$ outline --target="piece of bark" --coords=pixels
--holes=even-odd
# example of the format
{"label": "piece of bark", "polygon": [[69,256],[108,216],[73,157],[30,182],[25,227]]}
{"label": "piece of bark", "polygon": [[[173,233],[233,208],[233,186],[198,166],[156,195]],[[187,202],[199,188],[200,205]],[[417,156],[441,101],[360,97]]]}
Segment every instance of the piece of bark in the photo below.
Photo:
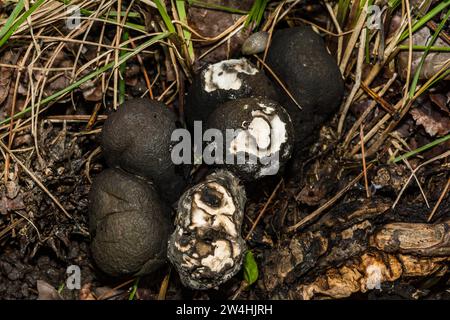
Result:
{"label": "piece of bark", "polygon": [[412,254],[424,256],[450,256],[450,220],[445,222],[433,224],[419,223],[392,223],[384,226],[371,238],[372,245],[383,251],[390,253],[397,253]]}
{"label": "piece of bark", "polygon": [[404,255],[393,255],[378,251],[366,252],[356,259],[338,268],[331,268],[308,284],[301,283],[297,286],[288,292],[287,297],[293,299],[302,299],[309,300],[315,298],[345,298],[357,292],[366,292],[373,289],[381,289],[381,284],[385,282],[392,282],[402,277],[420,277],[432,275],[442,276],[448,269],[448,261],[450,261],[450,257],[439,257],[427,258]]}
{"label": "piece of bark", "polygon": [[263,276],[265,287],[269,292],[282,285],[292,283],[301,277],[308,276],[310,271],[316,274],[329,267],[338,265],[366,251],[369,246],[370,236],[375,232],[377,224],[373,222],[390,209],[392,203],[381,198],[373,198],[362,201],[354,201],[337,206],[309,228],[309,231],[281,241],[280,245],[269,252],[265,257],[265,261],[263,265]]}
{"label": "piece of bark", "polygon": [[328,240],[319,232],[307,232],[294,237],[284,245],[273,249],[265,256],[265,261],[263,265],[263,278],[265,286],[268,291],[272,291],[277,287],[286,281],[289,282],[294,280],[313,268],[320,256],[326,252],[328,245]]}
{"label": "piece of bark", "polygon": [[319,230],[325,228],[337,232],[350,228],[354,225],[362,222],[366,220],[373,220],[384,214],[391,208],[393,202],[380,197],[371,197],[373,198],[360,200],[345,202],[334,207],[327,213],[315,224],[311,226],[311,230]]}
{"label": "piece of bark", "polygon": [[396,165],[394,166],[380,166],[372,180],[372,183],[375,185],[377,189],[382,189],[382,188],[390,190],[394,190],[395,192],[399,192],[403,188],[405,184],[408,180],[410,173],[405,166]]}
{"label": "piece of bark", "polygon": [[331,233],[330,238],[330,248],[327,253],[328,254],[322,256],[317,264],[316,268],[325,268],[338,265],[355,256],[357,256],[366,251],[369,246],[369,239],[375,228],[375,226],[368,220],[364,220],[363,222],[355,224],[352,226],[338,233]]}

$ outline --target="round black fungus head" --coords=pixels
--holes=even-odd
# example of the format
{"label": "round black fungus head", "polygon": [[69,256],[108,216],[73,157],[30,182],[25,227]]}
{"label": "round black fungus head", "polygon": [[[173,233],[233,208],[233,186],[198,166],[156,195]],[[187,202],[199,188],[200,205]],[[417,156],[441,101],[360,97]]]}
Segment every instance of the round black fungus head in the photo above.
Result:
{"label": "round black fungus head", "polygon": [[296,27],[276,31],[273,35],[266,62],[273,71],[282,81],[297,102],[302,106],[301,110],[285,93],[282,103],[290,115],[296,131],[296,147],[300,149],[314,142],[314,133],[318,131],[325,120],[335,113],[337,108],[340,104],[344,90],[344,85],[340,71],[333,57],[329,54],[322,38],[309,27]]}
{"label": "round black fungus head", "polygon": [[184,285],[193,289],[208,289],[218,286],[232,277],[240,270],[245,250],[245,242],[241,236],[241,229],[246,198],[244,189],[234,175],[226,171],[219,171],[206,177],[204,181],[187,190],[179,200],[176,222],[176,228],[169,241],[168,252],[168,257],[176,268]]}
{"label": "round black fungus head", "polygon": [[162,103],[146,99],[134,99],[126,102],[108,116],[102,131],[102,145],[104,157],[110,167],[120,167],[126,171],[154,181],[162,196],[170,201],[175,201],[180,194],[185,184],[181,174],[171,160],[171,150],[172,146],[171,137],[172,133],[176,128],[176,118],[172,111]]}
{"label": "round black fungus head", "polygon": [[261,96],[277,100],[278,96],[275,88],[269,79],[246,59],[237,59],[226,60],[213,64],[209,65],[197,74],[187,96],[185,114],[188,127],[192,128],[194,121],[201,121],[206,122],[209,116],[220,104],[230,100],[254,96]]}
{"label": "round black fungus head", "polygon": [[[239,99],[226,102],[214,111],[209,118],[207,124],[207,129],[218,129],[224,138],[224,147],[218,159],[225,159],[224,164],[228,170],[233,172],[246,181],[252,181],[264,176],[277,174],[279,170],[291,157],[293,146],[294,129],[288,114],[282,106],[273,100],[257,97]],[[234,135],[227,134],[230,129],[234,130]],[[205,150],[210,153],[209,145]]]}
{"label": "round black fungus head", "polygon": [[149,274],[161,267],[166,262],[167,246],[167,240],[172,229],[168,209],[161,201],[156,191],[150,183],[145,180],[116,169],[107,169],[96,177],[89,194],[89,226],[91,237],[91,249],[93,258],[98,268],[108,275],[114,277]]}

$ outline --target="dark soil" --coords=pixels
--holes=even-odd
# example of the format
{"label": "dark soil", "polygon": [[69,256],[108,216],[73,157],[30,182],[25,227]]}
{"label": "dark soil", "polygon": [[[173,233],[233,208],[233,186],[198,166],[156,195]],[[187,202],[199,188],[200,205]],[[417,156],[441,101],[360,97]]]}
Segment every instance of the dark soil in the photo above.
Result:
{"label": "dark soil", "polygon": [[[449,256],[438,256],[385,252],[373,245],[370,238],[388,223],[426,223],[434,206],[440,202],[431,224],[448,223],[450,216],[450,191],[440,198],[450,175],[449,155],[423,166],[409,182],[398,202],[393,206],[411,174],[411,170],[405,162],[389,163],[392,145],[389,139],[367,159],[369,166],[367,170],[369,197],[365,185],[361,160],[345,156],[359,141],[358,132],[346,148],[336,133],[338,119],[336,115],[321,128],[320,136],[314,144],[297,153],[281,175],[266,178],[246,186],[248,197],[242,234],[246,236],[261,213],[262,217],[246,243],[255,256],[259,269],[259,280],[248,289],[239,291],[243,277],[242,271],[218,290],[194,291],[183,288],[175,271],[168,264],[156,275],[140,279],[137,285],[136,299],[157,299],[166,275],[171,275],[165,299],[229,299],[235,295],[240,299],[305,299],[306,286],[317,284],[332,287],[328,280],[346,270],[352,275],[362,273],[367,260],[374,261],[394,275],[394,265],[403,272],[399,277],[381,283],[381,290],[354,290],[344,297],[359,299],[450,299]],[[94,123],[87,124],[87,120],[95,111],[96,102],[102,104],[99,82],[74,91],[75,110],[69,98],[54,104],[39,118],[36,142],[29,126],[16,132],[11,148],[16,159],[11,159],[2,148],[0,195],[0,299],[35,299],[39,296],[68,299],[128,299],[135,279],[111,279],[101,274],[93,264],[89,248],[87,201],[92,179],[107,167],[99,149],[100,130],[108,110],[101,109]],[[441,81],[415,102],[412,109],[419,113],[406,115],[391,133],[408,142],[408,148],[394,150],[396,156],[429,143],[444,135],[429,135],[434,125],[443,130],[438,121],[447,121],[450,115],[448,83]],[[158,47],[157,54],[141,54],[151,79],[155,79],[158,68],[163,70],[153,92],[155,97],[164,92],[169,81],[174,81],[174,71],[165,56],[167,47]],[[126,81],[128,98],[141,96],[147,90],[136,58],[127,62]],[[13,89],[4,83],[15,83],[16,71],[9,74],[1,67],[0,84],[7,88],[6,94],[0,91],[0,120],[7,118],[11,112]],[[450,150],[450,140],[407,160],[412,168]],[[352,104],[345,120],[343,138],[372,100],[368,97]],[[71,264],[81,268],[81,290],[69,290],[66,285],[67,269]],[[309,18],[324,26],[324,8],[314,3],[297,15],[302,18]],[[397,78],[383,99],[393,106],[402,97],[404,80]],[[0,53],[1,62],[16,64],[24,49],[16,44]],[[168,105],[182,115],[184,88],[190,84],[181,77],[180,91]],[[387,112],[379,105],[369,115],[363,125],[371,129]],[[66,60],[74,61],[75,44],[64,49],[53,67],[64,67]],[[53,80],[46,96],[68,86],[66,78],[50,73]],[[386,66],[370,87],[383,86],[392,76],[393,70]],[[82,55],[80,64],[86,63],[98,53],[94,45]],[[346,97],[354,85],[353,73],[346,78]],[[116,30],[115,26],[106,30],[104,36],[110,44]],[[326,209],[297,227],[293,227],[325,205]],[[191,182],[206,174],[208,168],[199,168]],[[23,107],[25,96],[18,94],[16,111]],[[330,298],[330,292],[315,292],[314,298]],[[336,42],[332,37],[326,37],[328,47],[336,49]],[[50,289],[38,291],[38,281],[45,281]],[[6,159],[11,160],[7,180],[4,176]],[[98,32],[92,32],[86,40],[98,41]],[[343,194],[330,205],[326,202],[344,190]],[[72,116],[75,121],[63,121],[56,116]],[[109,92],[105,98],[109,108],[113,101]],[[294,23],[280,22],[280,28]],[[429,205],[424,201],[419,183]],[[217,56],[223,57],[223,46]],[[352,281],[341,286],[348,288]],[[9,143],[6,135],[2,143]],[[47,192],[36,181],[41,181]],[[49,59],[44,51],[43,59]]]}

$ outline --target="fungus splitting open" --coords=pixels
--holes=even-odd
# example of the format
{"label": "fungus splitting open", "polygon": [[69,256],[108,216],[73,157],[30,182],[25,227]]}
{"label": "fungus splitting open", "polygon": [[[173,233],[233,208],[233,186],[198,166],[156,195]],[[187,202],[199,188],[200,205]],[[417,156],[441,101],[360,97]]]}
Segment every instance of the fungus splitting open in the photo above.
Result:
{"label": "fungus splitting open", "polygon": [[[245,184],[268,175],[281,174],[285,168],[295,171],[295,161],[299,153],[313,141],[321,124],[335,112],[343,94],[343,82],[339,69],[319,36],[307,26],[276,31],[273,35],[266,62],[273,72],[283,79],[285,86],[303,109],[298,108],[284,90],[274,85],[268,77],[245,58],[220,61],[205,68],[196,75],[186,97],[185,113],[187,130],[195,136],[195,122],[226,137],[227,130],[233,130],[236,134],[222,143],[209,140],[211,148],[218,154],[232,155],[233,161],[209,161],[209,173],[196,184],[189,175],[192,162],[191,152],[195,144],[189,143],[183,154],[189,161],[174,161],[174,151],[182,150],[172,138],[178,128],[176,115],[160,102],[144,99],[129,100],[109,116],[104,125],[102,135],[102,149],[106,162],[111,168],[106,170],[95,179],[89,198],[90,223],[93,258],[100,270],[112,277],[152,274],[162,266],[166,256],[175,267],[183,284],[191,289],[207,289],[217,287],[237,274],[241,267],[247,245],[241,235],[246,200]],[[170,205],[176,207],[175,229],[170,221]]]}

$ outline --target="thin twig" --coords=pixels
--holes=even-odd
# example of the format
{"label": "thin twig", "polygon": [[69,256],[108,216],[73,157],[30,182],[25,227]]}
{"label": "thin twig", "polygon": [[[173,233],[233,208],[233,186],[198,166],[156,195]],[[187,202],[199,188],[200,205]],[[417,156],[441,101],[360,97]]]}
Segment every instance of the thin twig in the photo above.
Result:
{"label": "thin twig", "polygon": [[[326,7],[331,18],[336,29],[338,33],[338,34],[342,34],[342,30],[330,4],[327,2],[325,2]],[[339,65],[341,60],[343,44],[344,37],[339,37],[338,40],[337,59],[337,64]]]}
{"label": "thin twig", "polygon": [[245,238],[245,240],[249,240],[252,234],[258,223],[266,211],[269,205],[272,201],[283,182],[283,180],[282,178],[275,188],[269,198],[266,202],[264,206],[260,212],[258,216],[255,220],[251,228]]}
{"label": "thin twig", "polygon": [[302,108],[301,106],[293,96],[286,86],[282,81],[268,65],[260,58],[256,55],[253,56],[262,64],[264,68],[268,70],[271,75],[282,88],[293,102],[294,102],[299,109],[303,109]]}
{"label": "thin twig", "polygon": [[[360,16],[355,27],[354,31],[351,36],[340,65],[341,74],[344,76],[345,75],[345,71],[348,63],[361,31],[363,27],[366,22],[367,12],[368,0],[361,12]],[[365,42],[364,40],[363,43]]]}
{"label": "thin twig", "polygon": [[364,141],[363,143],[364,137],[364,133],[363,126],[361,123],[360,129],[361,153],[364,176],[365,186],[367,199],[371,197],[369,186],[368,183],[368,179],[366,163],[365,154]]}
{"label": "thin twig", "polygon": [[11,157],[14,160],[36,183],[53,201],[61,210],[67,218],[73,220],[72,216],[68,213],[58,200],[42,183],[11,151],[4,143],[0,141],[0,145]]}
{"label": "thin twig", "polygon": [[430,222],[437,210],[442,201],[450,188],[450,178],[449,178],[438,200],[429,216],[427,220],[427,222]]}
{"label": "thin twig", "polygon": [[169,286],[171,273],[171,269],[169,266],[169,269],[161,284],[158,294],[157,300],[164,300],[166,299],[167,291]]}
{"label": "thin twig", "polygon": [[[323,212],[329,208],[339,199],[352,187],[364,176],[364,172],[362,172],[351,181],[341,190],[334,196],[319,208],[304,218],[294,225],[288,228],[287,232],[292,232],[303,226],[307,223],[321,215]],[[367,167],[367,171],[374,165],[371,163]]]}
{"label": "thin twig", "polygon": [[406,181],[400,192],[397,197],[392,206],[392,208],[395,208],[398,203],[399,202],[402,195],[406,189],[414,175],[417,171],[428,164],[440,159],[450,156],[450,151],[447,151],[431,159],[426,161],[420,165],[416,167]]}
{"label": "thin twig", "polygon": [[357,60],[356,71],[355,82],[351,92],[347,98],[341,113],[339,120],[338,127],[337,131],[339,136],[342,134],[345,119],[347,115],[350,106],[360,87],[362,74],[362,68],[364,60],[365,46],[365,41],[367,30],[365,27],[360,34],[360,41]]}

